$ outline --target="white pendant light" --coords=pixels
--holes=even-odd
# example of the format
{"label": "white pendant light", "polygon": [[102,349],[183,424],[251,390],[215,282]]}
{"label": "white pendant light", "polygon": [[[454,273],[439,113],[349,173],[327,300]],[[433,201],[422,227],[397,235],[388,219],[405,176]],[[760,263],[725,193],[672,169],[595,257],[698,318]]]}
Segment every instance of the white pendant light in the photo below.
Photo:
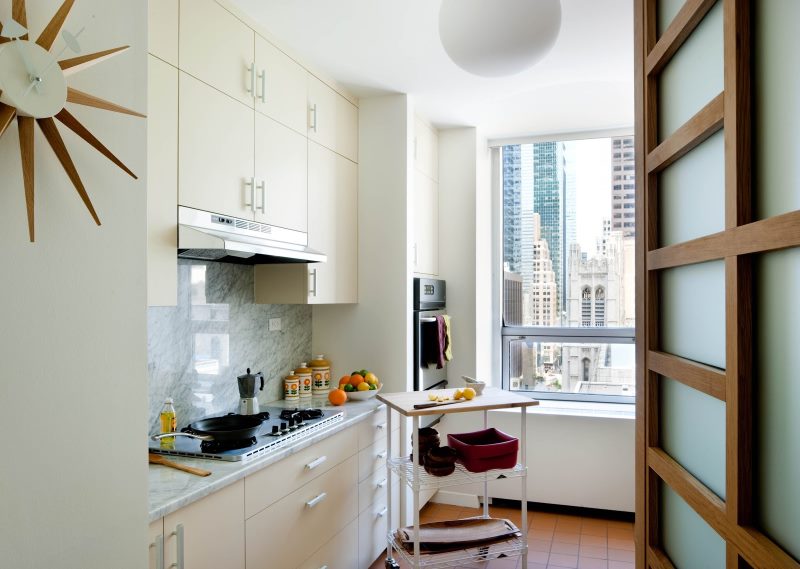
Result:
{"label": "white pendant light", "polygon": [[546,55],[553,46],[559,34],[561,22],[561,0],[442,0],[439,17],[439,33],[443,46],[450,57],[458,66],[473,74],[488,77],[496,77],[516,74],[529,68]]}

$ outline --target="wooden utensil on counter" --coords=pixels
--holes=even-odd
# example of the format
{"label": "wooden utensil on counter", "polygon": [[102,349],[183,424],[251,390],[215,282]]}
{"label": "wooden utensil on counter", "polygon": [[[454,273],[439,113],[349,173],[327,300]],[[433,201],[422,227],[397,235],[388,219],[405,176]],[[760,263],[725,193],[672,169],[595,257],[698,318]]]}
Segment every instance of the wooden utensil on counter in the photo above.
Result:
{"label": "wooden utensil on counter", "polygon": [[210,471],[181,464],[166,459],[160,455],[152,453],[149,453],[149,464],[157,464],[173,468],[199,476],[208,476],[212,474]]}

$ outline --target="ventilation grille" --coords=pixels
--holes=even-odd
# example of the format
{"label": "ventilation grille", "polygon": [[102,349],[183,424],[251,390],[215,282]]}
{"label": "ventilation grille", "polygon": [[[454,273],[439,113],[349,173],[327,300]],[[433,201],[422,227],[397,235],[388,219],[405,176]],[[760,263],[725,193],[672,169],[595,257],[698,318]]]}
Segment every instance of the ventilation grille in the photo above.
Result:
{"label": "ventilation grille", "polygon": [[268,234],[272,234],[272,227],[266,224],[250,221],[238,219],[235,219],[235,226],[237,229],[241,229]]}

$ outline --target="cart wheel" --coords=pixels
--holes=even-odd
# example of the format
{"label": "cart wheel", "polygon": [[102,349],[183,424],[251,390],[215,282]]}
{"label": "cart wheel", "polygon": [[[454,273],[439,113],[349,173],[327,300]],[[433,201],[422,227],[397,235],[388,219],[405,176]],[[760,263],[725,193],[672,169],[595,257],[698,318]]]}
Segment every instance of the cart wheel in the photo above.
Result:
{"label": "cart wheel", "polygon": [[385,560],[385,569],[400,569],[400,566],[392,559],[389,559]]}

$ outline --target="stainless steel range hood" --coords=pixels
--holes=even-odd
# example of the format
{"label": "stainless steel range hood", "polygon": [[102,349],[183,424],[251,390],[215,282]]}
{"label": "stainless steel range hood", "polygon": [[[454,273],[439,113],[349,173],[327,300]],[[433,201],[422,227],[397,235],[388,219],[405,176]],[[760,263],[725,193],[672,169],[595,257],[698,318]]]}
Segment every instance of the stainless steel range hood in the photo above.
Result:
{"label": "stainless steel range hood", "polygon": [[178,258],[247,264],[310,263],[327,261],[326,255],[307,247],[308,240],[307,233],[220,214],[179,206],[178,211],[179,230],[178,239]]}

